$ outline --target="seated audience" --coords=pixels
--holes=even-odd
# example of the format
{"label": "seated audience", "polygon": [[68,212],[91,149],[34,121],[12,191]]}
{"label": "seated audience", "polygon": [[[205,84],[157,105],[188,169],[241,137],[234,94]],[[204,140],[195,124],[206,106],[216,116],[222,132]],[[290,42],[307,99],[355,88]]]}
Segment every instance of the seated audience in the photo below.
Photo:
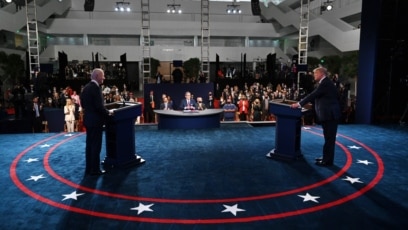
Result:
{"label": "seated audience", "polygon": [[206,108],[206,106],[203,102],[203,101],[202,97],[197,97],[197,109],[200,110],[205,110]]}

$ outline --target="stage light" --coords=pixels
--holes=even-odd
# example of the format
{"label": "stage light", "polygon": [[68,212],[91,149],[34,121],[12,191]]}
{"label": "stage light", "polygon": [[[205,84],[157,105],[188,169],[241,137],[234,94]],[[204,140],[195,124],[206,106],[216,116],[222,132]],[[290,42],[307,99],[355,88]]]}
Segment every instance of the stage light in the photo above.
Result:
{"label": "stage light", "polygon": [[174,0],[172,4],[168,4],[167,7],[167,11],[165,12],[169,13],[176,14],[174,13],[182,14],[182,12],[181,5],[179,4],[175,4],[175,2]]}
{"label": "stage light", "polygon": [[321,3],[320,14],[322,14],[322,12],[327,11],[331,11],[333,8],[333,1],[331,0],[326,0],[328,1],[324,2]]}
{"label": "stage light", "polygon": [[127,2],[121,1],[123,2],[116,2],[116,6],[115,6],[114,10],[118,12],[118,11],[123,12],[131,12],[130,4],[131,3]]}
{"label": "stage light", "polygon": [[227,14],[240,14],[242,13],[242,9],[241,11],[240,6],[235,4],[235,0],[234,0],[232,4],[231,5],[227,5],[227,9],[226,10]]}

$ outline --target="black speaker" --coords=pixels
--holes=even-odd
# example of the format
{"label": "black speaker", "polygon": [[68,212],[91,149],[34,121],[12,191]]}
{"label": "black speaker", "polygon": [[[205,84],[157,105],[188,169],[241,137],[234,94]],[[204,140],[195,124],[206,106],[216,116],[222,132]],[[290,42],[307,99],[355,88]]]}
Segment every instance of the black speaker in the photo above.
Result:
{"label": "black speaker", "polygon": [[259,0],[251,0],[251,6],[252,14],[258,16],[262,15],[261,14],[261,10],[260,7]]}
{"label": "black speaker", "polygon": [[268,73],[273,73],[274,71],[276,59],[276,53],[272,54],[268,54],[267,57],[267,66],[266,68]]}
{"label": "black speaker", "polygon": [[125,53],[121,55],[120,56],[120,62],[122,65],[124,71],[123,72],[123,77],[127,79],[129,75],[127,74],[128,72],[127,54]]}
{"label": "black speaker", "polygon": [[126,65],[127,61],[127,54],[125,53],[120,56],[120,62],[123,64],[121,65]]}
{"label": "black speaker", "polygon": [[60,52],[58,52],[59,69],[59,76],[61,79],[65,79],[66,75],[65,74],[65,69],[68,64],[68,61],[67,54],[64,53],[64,51]]}
{"label": "black speaker", "polygon": [[100,68],[99,58],[99,54],[97,52],[95,55],[95,68]]}
{"label": "black speaker", "polygon": [[94,9],[94,4],[95,4],[94,0],[85,0],[84,7],[84,11],[92,12]]}
{"label": "black speaker", "polygon": [[220,69],[219,56],[220,55],[216,54],[216,67],[215,71],[216,75],[219,69]]}

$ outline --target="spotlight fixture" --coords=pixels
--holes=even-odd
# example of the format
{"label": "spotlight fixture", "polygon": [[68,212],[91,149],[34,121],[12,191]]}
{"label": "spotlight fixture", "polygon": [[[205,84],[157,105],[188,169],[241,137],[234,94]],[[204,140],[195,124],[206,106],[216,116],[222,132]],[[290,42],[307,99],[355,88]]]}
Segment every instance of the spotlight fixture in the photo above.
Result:
{"label": "spotlight fixture", "polygon": [[227,9],[226,10],[227,14],[240,14],[242,13],[242,9],[241,11],[240,6],[235,4],[235,1],[232,1],[234,2],[231,5],[227,5]]}
{"label": "spotlight fixture", "polygon": [[333,8],[333,1],[331,0],[326,0],[326,1],[321,3],[320,15],[321,14],[323,13],[321,12],[327,11],[331,11]]}
{"label": "spotlight fixture", "polygon": [[131,3],[127,2],[121,1],[123,2],[116,2],[115,11],[120,12],[131,12],[130,4]]}
{"label": "spotlight fixture", "polygon": [[173,1],[173,4],[168,4],[167,7],[167,11],[165,12],[173,14],[179,13],[177,14],[182,14],[182,12],[181,5],[179,4],[175,4],[175,1]]}

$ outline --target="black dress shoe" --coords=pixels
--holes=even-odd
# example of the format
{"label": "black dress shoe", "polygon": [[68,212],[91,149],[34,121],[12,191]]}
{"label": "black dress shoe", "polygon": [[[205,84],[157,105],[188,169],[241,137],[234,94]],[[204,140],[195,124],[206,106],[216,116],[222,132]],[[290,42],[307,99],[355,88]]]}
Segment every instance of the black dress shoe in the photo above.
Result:
{"label": "black dress shoe", "polygon": [[330,163],[323,161],[317,161],[315,164],[319,166],[325,167],[330,166],[334,165],[332,164],[334,163]]}
{"label": "black dress shoe", "polygon": [[324,159],[321,157],[317,157],[319,158],[315,158],[315,161],[322,161]]}
{"label": "black dress shoe", "polygon": [[102,170],[98,170],[100,171],[90,172],[89,175],[93,176],[97,176],[102,175],[106,173],[106,171]]}

